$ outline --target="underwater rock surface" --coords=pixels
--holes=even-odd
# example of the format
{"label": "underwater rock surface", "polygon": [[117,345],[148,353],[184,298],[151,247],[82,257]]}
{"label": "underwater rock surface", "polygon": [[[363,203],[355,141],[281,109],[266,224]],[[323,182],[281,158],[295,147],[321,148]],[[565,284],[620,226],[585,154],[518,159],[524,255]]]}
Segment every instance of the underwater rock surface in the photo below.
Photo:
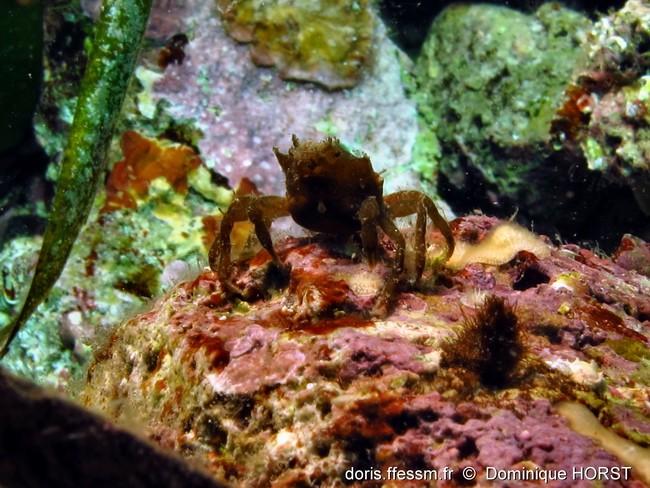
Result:
{"label": "underwater rock surface", "polygon": [[351,1],[347,0],[325,1],[277,0],[272,2],[255,0],[218,0],[219,10],[229,34],[237,41],[251,43],[251,59],[260,66],[278,66],[281,78],[316,82],[330,89],[351,88],[359,81],[366,66],[373,62],[373,36],[375,16],[368,0]]}
{"label": "underwater rock surface", "polygon": [[[461,4],[449,6],[434,20],[416,66],[418,109],[422,117],[424,129],[431,132],[432,144],[437,147],[439,167],[430,169],[441,172],[457,189],[473,188],[472,178],[482,181],[496,194],[494,198],[509,199],[525,204],[526,208],[545,205],[538,200],[545,198],[549,189],[530,186],[536,175],[546,164],[552,119],[563,98],[564,90],[582,53],[581,47],[591,23],[587,18],[556,3],[547,3],[531,16],[510,8],[486,4]],[[546,183],[557,192],[559,182],[554,178]]]}
{"label": "underwater rock surface", "polygon": [[[98,192],[94,208],[73,249],[62,275],[47,299],[36,311],[17,336],[2,364],[12,371],[40,383],[65,389],[69,381],[90,356],[90,343],[124,317],[140,309],[179,276],[191,269],[200,268],[216,232],[216,215],[230,203],[231,191],[213,183],[210,172],[193,149],[184,145],[150,139],[130,130],[121,139],[123,154],[107,178],[106,187]],[[41,239],[38,235],[14,238],[0,249],[0,272],[3,278],[0,296],[0,325],[6,324],[14,313],[35,266]],[[164,271],[182,259],[182,266],[173,273]]]}
{"label": "underwater rock surface", "polygon": [[[416,177],[406,171],[417,130],[415,103],[407,99],[401,78],[401,65],[409,61],[388,38],[385,27],[377,18],[373,34],[372,62],[364,69],[357,85],[353,89],[329,92],[311,83],[286,82],[280,79],[275,69],[257,67],[250,59],[247,45],[239,44],[226,34],[214,2],[210,0],[195,0],[193,14],[183,19],[190,34],[183,64],[170,64],[164,72],[151,75],[153,82],[147,91],[153,103],[163,103],[166,112],[177,119],[191,120],[205,135],[197,144],[207,164],[229,179],[235,187],[244,176],[252,180],[264,194],[281,194],[285,190],[282,173],[273,156],[272,147],[277,146],[284,151],[289,147],[291,133],[302,139],[320,139],[324,135],[337,136],[350,147],[363,149],[370,157],[377,171],[387,169],[385,177],[389,191],[399,186],[415,188],[419,185]],[[166,15],[175,16],[176,12],[172,5]]]}
{"label": "underwater rock surface", "polygon": [[[369,469],[453,469],[456,474],[445,486],[463,485],[460,471],[464,466],[478,469],[478,482],[485,481],[485,467],[563,469],[591,466],[634,466],[632,477],[606,486],[644,486],[650,478],[642,463],[650,445],[650,299],[649,277],[574,245],[553,246],[545,238],[517,238],[516,226],[483,216],[469,216],[451,222],[458,243],[477,247],[507,225],[509,238],[493,249],[487,265],[484,250],[453,270],[441,271],[436,280],[429,269],[420,288],[406,286],[397,294],[393,311],[385,318],[370,318],[366,315],[388,269],[383,263],[370,268],[356,245],[317,238],[286,238],[275,242],[281,259],[292,266],[287,286],[274,285],[270,257],[264,251],[239,263],[234,280],[240,288],[256,290],[262,298],[250,303],[229,300],[213,272],[205,271],[167,292],[149,311],[129,319],[117,327],[97,355],[80,396],[82,402],[120,423],[141,425],[146,436],[207,468],[216,478],[239,485],[284,486],[306,485],[344,486],[348,469]],[[499,388],[483,386],[479,372],[463,362],[452,364],[446,355],[470,316],[476,316],[487,296],[497,297],[513,310],[522,333],[518,343],[523,356],[512,369],[507,384]],[[586,404],[613,432],[636,443],[637,459],[622,461],[595,441],[574,431],[553,405],[561,399]],[[431,253],[444,242],[438,232],[430,232]],[[384,258],[389,260],[393,253],[387,245]],[[456,342],[456,349],[475,346]]]}
{"label": "underwater rock surface", "polygon": [[640,0],[629,0],[622,9],[598,21],[588,33],[587,60],[573,76],[573,83],[567,88],[564,102],[553,124],[553,131],[576,156],[585,159],[589,169],[601,173],[609,180],[628,187],[632,190],[637,204],[646,216],[650,215],[650,51],[650,5]]}
{"label": "underwater rock surface", "polygon": [[596,239],[611,251],[619,233],[633,231],[648,240],[650,233],[646,218],[650,207],[648,160],[648,42],[650,38],[650,10],[645,1],[629,0],[624,8],[593,23],[581,14],[549,1],[529,16],[505,7],[489,5],[451,5],[434,20],[416,67],[415,95],[423,127],[414,152],[428,155],[428,164],[419,164],[424,176],[440,183],[439,193],[461,214],[478,207],[489,213],[499,208],[504,214],[516,210],[551,234],[557,232],[568,238]]}
{"label": "underwater rock surface", "polygon": [[170,456],[143,439],[128,431],[115,427],[104,419],[88,412],[68,400],[10,375],[0,369],[0,408],[2,415],[0,426],[0,485],[8,487],[48,486],[67,487],[84,486],[103,487],[128,486],[133,488],[160,487],[218,488],[223,486],[205,474],[192,468],[175,456]]}

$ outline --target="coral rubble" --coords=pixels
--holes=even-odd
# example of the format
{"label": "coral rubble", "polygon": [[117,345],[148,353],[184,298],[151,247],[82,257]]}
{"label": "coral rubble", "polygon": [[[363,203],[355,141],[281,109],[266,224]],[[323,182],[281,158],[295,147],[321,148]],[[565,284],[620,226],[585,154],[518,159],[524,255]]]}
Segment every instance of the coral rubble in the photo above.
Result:
{"label": "coral rubble", "polygon": [[[647,377],[650,336],[650,283],[646,277],[575,245],[534,247],[500,263],[483,263],[480,257],[455,271],[426,271],[422,288],[403,287],[391,314],[383,320],[365,318],[389,268],[381,262],[372,268],[360,258],[358,243],[311,237],[276,241],[280,258],[291,266],[289,285],[273,283],[271,260],[266,251],[239,261],[234,281],[242,288],[259,288],[261,299],[248,303],[228,299],[214,272],[205,271],[173,288],[146,312],[129,319],[114,330],[91,365],[79,399],[120,423],[140,425],[147,436],[205,466],[219,479],[241,485],[308,485],[345,486],[354,470],[379,469],[385,476],[389,467],[441,470],[446,466],[456,472],[450,486],[466,483],[459,470],[464,467],[476,468],[479,482],[485,480],[487,468],[572,469],[576,467],[621,467],[621,461],[595,441],[573,430],[552,404],[560,399],[584,403],[602,419],[610,419],[615,432],[643,446],[650,445]],[[468,371],[443,358],[443,345],[464,327],[465,319],[478,312],[482,326],[494,319],[504,340],[497,345],[501,355],[513,353],[514,363],[504,365],[498,380],[484,386]],[[456,240],[478,246],[500,221],[472,215],[452,222]],[[641,486],[644,473],[636,468],[622,486]],[[430,241],[442,246],[442,236],[433,230]],[[393,258],[388,245],[382,260]],[[486,309],[481,309],[487,294],[491,297]],[[505,299],[516,308],[502,308]]]}

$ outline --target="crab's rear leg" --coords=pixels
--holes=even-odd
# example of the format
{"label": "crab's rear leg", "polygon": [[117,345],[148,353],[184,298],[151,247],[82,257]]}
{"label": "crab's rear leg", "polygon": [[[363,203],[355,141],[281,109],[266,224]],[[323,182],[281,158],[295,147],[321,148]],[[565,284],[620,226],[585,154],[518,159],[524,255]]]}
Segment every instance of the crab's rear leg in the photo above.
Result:
{"label": "crab's rear leg", "polygon": [[378,259],[378,245],[377,226],[379,223],[379,218],[381,211],[379,204],[376,197],[372,196],[365,199],[362,204],[358,213],[358,217],[361,225],[361,234],[363,254],[367,259],[371,267],[375,265]]}
{"label": "crab's rear leg", "polygon": [[432,200],[426,195],[420,192],[411,190],[395,192],[386,196],[384,200],[388,213],[391,218],[396,218],[416,214],[415,245],[415,277],[416,283],[420,279],[424,270],[426,253],[426,244],[425,240],[426,232],[426,215],[430,218],[436,227],[443,235],[446,241],[445,262],[453,253],[455,242],[451,230],[446,220],[441,216]]}
{"label": "crab's rear leg", "polygon": [[361,232],[363,252],[372,267],[377,260],[378,249],[377,226],[381,228],[396,245],[396,251],[395,260],[381,290],[378,294],[372,312],[372,316],[385,316],[389,309],[396,288],[403,270],[404,260],[405,241],[401,233],[386,213],[385,209],[374,195],[365,199],[360,208],[358,215],[361,226]]}
{"label": "crab's rear leg", "polygon": [[373,314],[377,316],[386,316],[390,307],[394,294],[401,277],[404,268],[405,240],[402,234],[390,217],[384,211],[379,217],[378,224],[387,236],[392,240],[396,247],[395,256],[395,261],[381,291],[380,292],[373,308]]}

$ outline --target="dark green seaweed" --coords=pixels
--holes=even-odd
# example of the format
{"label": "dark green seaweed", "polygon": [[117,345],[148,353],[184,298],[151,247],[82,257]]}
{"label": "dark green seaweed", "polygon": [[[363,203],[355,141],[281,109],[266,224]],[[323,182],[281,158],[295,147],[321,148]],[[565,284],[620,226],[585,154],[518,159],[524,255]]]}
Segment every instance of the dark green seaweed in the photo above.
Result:
{"label": "dark green seaweed", "polygon": [[55,196],[33,280],[25,301],[18,315],[0,334],[0,357],[4,356],[11,341],[32,313],[45,298],[60,275],[79,232],[90,211],[98,184],[104,174],[106,154],[116,120],[120,112],[148,19],[152,0],[104,0],[101,15],[95,27],[95,34],[87,68],[83,78],[78,101],[66,148],[64,152]]}

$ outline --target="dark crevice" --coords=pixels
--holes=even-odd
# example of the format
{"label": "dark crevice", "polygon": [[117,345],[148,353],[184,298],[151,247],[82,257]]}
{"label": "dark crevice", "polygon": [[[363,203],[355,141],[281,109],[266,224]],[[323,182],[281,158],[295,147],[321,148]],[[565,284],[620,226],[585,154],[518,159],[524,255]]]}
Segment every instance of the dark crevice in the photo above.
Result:
{"label": "dark crevice", "polygon": [[540,271],[535,268],[527,268],[517,280],[513,284],[513,289],[519,291],[524,291],[538,286],[545,283],[549,283],[550,279],[546,274]]}

